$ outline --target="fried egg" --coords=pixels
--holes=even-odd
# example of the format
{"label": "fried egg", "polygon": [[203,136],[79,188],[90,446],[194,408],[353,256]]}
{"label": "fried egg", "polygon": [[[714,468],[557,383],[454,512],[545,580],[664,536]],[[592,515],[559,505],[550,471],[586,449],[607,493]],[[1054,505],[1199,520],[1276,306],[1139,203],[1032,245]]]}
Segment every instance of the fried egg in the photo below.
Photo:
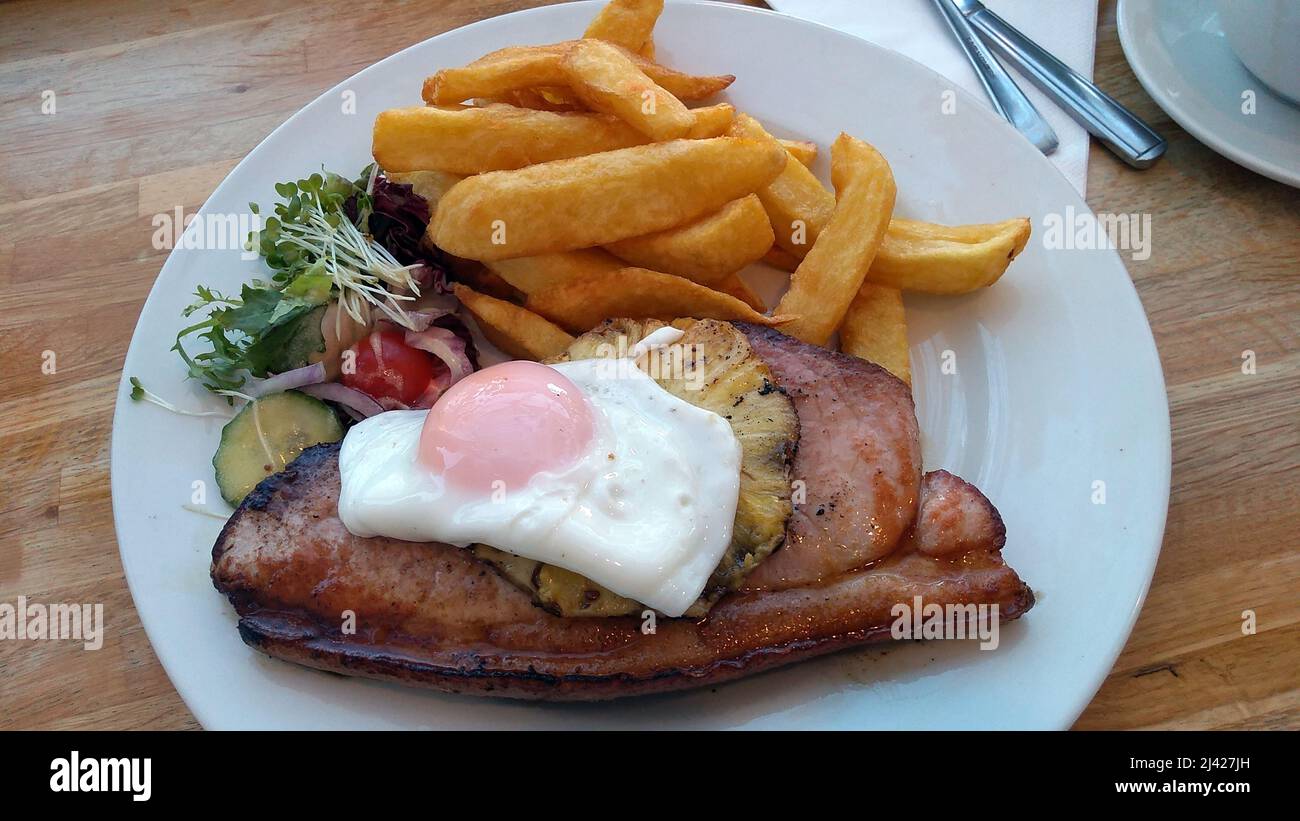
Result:
{"label": "fried egg", "polygon": [[[590,359],[553,365],[516,360],[484,369],[459,381],[429,410],[389,411],[362,421],[347,433],[339,457],[342,484],[338,507],[340,519],[352,534],[466,546],[480,542],[513,554],[565,568],[669,616],[680,616],[698,597],[731,540],[739,493],[741,448],[727,420],[672,395],[637,367],[611,368],[609,359]],[[652,344],[674,341],[681,333],[667,327],[633,349],[633,358]]]}

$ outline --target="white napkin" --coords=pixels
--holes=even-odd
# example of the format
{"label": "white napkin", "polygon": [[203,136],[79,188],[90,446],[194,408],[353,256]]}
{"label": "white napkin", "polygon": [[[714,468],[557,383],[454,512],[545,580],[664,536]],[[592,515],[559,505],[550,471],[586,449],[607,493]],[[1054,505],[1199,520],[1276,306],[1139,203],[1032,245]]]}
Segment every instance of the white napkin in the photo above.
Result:
{"label": "white napkin", "polygon": [[[827,25],[904,54],[947,77],[986,103],[990,103],[971,65],[932,0],[766,0],[777,11]],[[1092,78],[1096,32],[1097,4],[1092,0],[982,0],[987,7],[1085,77]],[[1089,134],[1011,66],[1003,64],[1058,135],[1059,146],[1049,158],[1083,196],[1086,187]]]}

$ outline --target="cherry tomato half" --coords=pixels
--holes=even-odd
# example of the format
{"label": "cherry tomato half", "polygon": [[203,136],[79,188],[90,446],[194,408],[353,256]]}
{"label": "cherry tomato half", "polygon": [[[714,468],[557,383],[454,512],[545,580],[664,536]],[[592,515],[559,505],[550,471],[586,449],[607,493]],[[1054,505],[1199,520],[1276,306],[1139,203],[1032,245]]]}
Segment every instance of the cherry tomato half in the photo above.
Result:
{"label": "cherry tomato half", "polygon": [[[435,366],[432,355],[405,344],[403,331],[389,328],[375,331],[349,348],[344,358],[344,365],[340,380],[345,386],[360,390],[378,401],[389,399],[408,405],[413,403],[423,394],[434,375]],[[354,369],[348,367],[347,358],[353,358]]]}

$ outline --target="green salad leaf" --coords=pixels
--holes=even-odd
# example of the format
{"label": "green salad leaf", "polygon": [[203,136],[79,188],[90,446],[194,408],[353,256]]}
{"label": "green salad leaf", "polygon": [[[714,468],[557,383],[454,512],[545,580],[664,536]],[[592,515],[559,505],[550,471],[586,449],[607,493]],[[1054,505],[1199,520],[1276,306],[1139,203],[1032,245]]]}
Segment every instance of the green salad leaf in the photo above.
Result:
{"label": "green salad leaf", "polygon": [[[315,173],[298,181],[277,183],[275,189],[280,198],[260,231],[250,236],[247,248],[256,249],[271,272],[270,280],[257,280],[243,285],[237,298],[200,285],[191,304],[182,312],[187,319],[201,313],[203,319],[180,330],[173,348],[185,362],[190,376],[215,391],[237,391],[251,376],[263,378],[297,329],[297,323],[319,306],[337,300],[341,309],[358,322],[365,322],[374,308],[401,325],[408,321],[400,303],[420,293],[409,272],[413,265],[402,265],[369,235],[367,224],[373,205],[369,191],[375,168],[369,165],[355,181],[333,173]],[[261,214],[258,204],[249,203],[254,213]],[[199,352],[187,350],[186,341]],[[394,293],[387,286],[398,286]]]}

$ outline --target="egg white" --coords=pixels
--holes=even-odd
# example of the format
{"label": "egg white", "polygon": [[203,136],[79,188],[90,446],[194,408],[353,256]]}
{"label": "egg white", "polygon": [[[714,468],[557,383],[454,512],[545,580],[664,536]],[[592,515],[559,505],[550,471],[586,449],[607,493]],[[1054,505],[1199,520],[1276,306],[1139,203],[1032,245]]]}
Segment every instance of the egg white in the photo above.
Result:
{"label": "egg white", "polygon": [[477,543],[568,569],[669,616],[680,616],[697,598],[730,542],[738,502],[741,450],[729,423],[717,414],[676,398],[638,368],[610,369],[607,360],[592,359],[554,365],[584,393],[593,407],[596,433],[588,450],[571,468],[534,475],[525,488],[510,488],[498,482],[488,497],[457,490],[417,461],[420,436],[427,411],[390,411],[365,420],[348,431],[339,456],[342,485],[338,508],[343,525],[358,536],[380,535],[411,541],[435,541],[461,546]]}

